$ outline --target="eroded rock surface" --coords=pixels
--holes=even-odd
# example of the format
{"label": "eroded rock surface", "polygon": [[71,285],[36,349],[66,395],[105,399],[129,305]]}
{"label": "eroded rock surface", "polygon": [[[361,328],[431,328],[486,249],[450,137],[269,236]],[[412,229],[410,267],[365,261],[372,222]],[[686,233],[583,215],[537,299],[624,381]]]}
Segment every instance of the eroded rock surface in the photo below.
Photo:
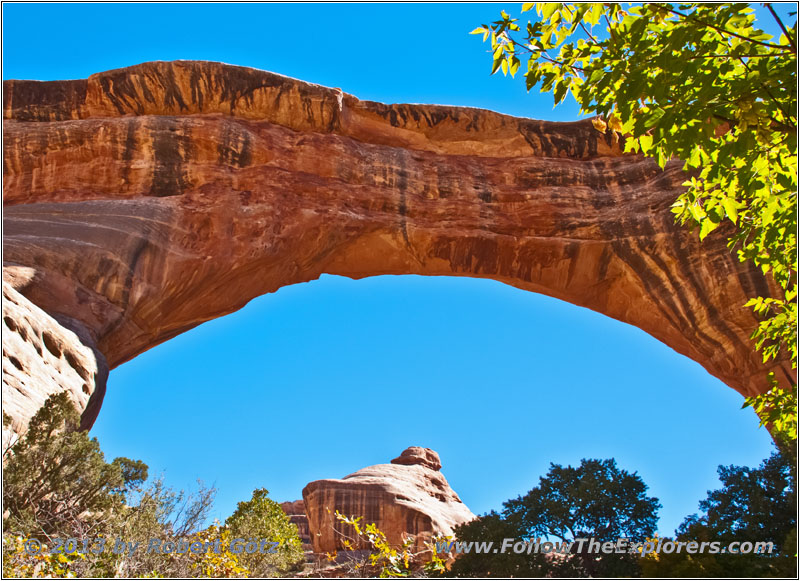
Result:
{"label": "eroded rock surface", "polygon": [[369,549],[349,526],[337,520],[336,511],[348,517],[363,517],[362,526],[373,522],[386,535],[389,543],[400,547],[407,538],[414,538],[412,546],[415,551],[424,551],[434,535],[452,535],[455,526],[476,518],[449,485],[443,474],[432,466],[442,466],[437,453],[427,448],[411,447],[402,454],[403,463],[382,464],[366,467],[341,479],[318,480],[310,483],[302,490],[313,548],[316,553],[334,552],[345,549],[344,540],[349,540],[354,549]]}
{"label": "eroded rock surface", "polygon": [[151,62],[70,82],[5,81],[4,86],[4,268],[25,268],[29,274],[11,285],[45,313],[80,323],[112,368],[198,324],[235,311],[254,297],[328,273],[358,278],[383,274],[457,275],[489,278],[583,306],[639,327],[693,360],[742,394],[751,395],[767,390],[766,372],[773,369],[783,383],[794,375],[786,358],[764,365],[748,337],[758,321],[744,305],[748,297],[776,295],[774,286],[754,267],[738,262],[724,244],[728,233],[721,227],[701,244],[695,234],[675,224],[670,209],[686,178],[677,162],[661,170],[651,161],[621,153],[609,137],[598,133],[589,122],[555,123],[516,118],[478,109],[421,105],[389,105],[359,100],[348,94],[258,70],[206,62]]}
{"label": "eroded rock surface", "polygon": [[416,447],[412,446],[403,451],[400,456],[391,460],[390,464],[405,465],[418,465],[426,467],[436,471],[440,470],[442,466],[438,453],[428,448]]}
{"label": "eroded rock surface", "polygon": [[50,395],[66,390],[77,409],[83,414],[81,427],[88,429],[96,417],[102,403],[108,371],[104,358],[89,344],[83,344],[87,336],[74,321],[58,321],[39,308],[19,293],[4,278],[3,282],[2,375],[2,409],[12,420],[12,425],[3,427],[3,450],[14,440],[14,434],[24,433],[30,419]]}
{"label": "eroded rock surface", "polygon": [[304,551],[308,551],[312,550],[311,539],[309,529],[309,522],[305,510],[305,505],[303,500],[282,502],[280,506],[287,515],[291,523],[297,526],[299,535]]}

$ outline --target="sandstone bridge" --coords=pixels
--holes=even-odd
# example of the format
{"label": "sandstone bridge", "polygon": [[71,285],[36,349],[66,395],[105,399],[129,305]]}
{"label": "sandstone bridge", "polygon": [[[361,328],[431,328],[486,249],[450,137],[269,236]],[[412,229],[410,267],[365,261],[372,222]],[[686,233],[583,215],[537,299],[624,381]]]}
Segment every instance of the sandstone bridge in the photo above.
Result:
{"label": "sandstone bridge", "polygon": [[740,263],[726,247],[727,232],[721,227],[700,244],[696,233],[675,224],[670,208],[686,179],[678,162],[663,169],[638,155],[623,155],[611,137],[597,132],[589,121],[558,123],[516,118],[478,109],[424,105],[386,105],[263,71],[208,62],[152,62],[71,81],[8,81],[4,82],[3,407],[18,432],[50,393],[68,390],[90,428],[102,404],[108,370],[197,325],[240,309],[254,297],[328,273],[356,278],[388,274],[450,275],[489,278],[588,308],[640,328],[695,362],[745,396],[766,391],[766,373],[773,370],[783,383],[794,378],[787,358],[764,366],[749,337],[758,320],[744,304],[749,297],[777,295],[774,285],[748,263]]}

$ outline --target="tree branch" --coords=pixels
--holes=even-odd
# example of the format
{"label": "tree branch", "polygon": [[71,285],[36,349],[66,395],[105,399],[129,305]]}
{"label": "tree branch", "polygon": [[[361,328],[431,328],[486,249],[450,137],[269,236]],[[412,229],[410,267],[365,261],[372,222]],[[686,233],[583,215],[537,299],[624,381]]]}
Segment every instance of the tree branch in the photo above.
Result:
{"label": "tree branch", "polygon": [[772,3],[764,3],[765,7],[769,10],[780,27],[783,31],[794,52],[797,53],[797,48],[796,44],[794,40],[785,26],[772,7]]}
{"label": "tree branch", "polygon": [[[577,65],[565,63],[566,62],[559,61],[550,56],[546,51],[542,50],[543,51],[538,51],[540,56],[549,62],[555,64],[562,66],[568,67],[576,71],[584,72],[584,68]],[[510,42],[514,45],[520,48],[530,54],[534,52],[530,47],[519,42],[513,39],[509,38]]]}
{"label": "tree branch", "polygon": [[[785,117],[791,121],[793,118],[789,112],[783,108],[782,104],[775,98],[764,83],[760,81],[760,85],[767,95],[773,102],[778,109],[782,112]],[[752,72],[746,61],[744,61],[742,57],[737,57],[749,74]]]}
{"label": "tree branch", "polygon": [[743,40],[770,48],[780,50],[785,52],[789,51],[793,52],[790,47],[786,47],[783,45],[778,45],[757,40],[747,37],[713,24],[708,23],[697,18],[663,6],[663,10],[685,19],[707,27],[717,31],[718,33],[736,37]]}
{"label": "tree branch", "polygon": [[750,58],[773,57],[780,57],[780,54],[771,53],[755,54],[751,54],[735,56],[727,54],[720,54],[711,53],[703,55],[699,55],[684,57],[689,60],[693,60],[701,58]]}
{"label": "tree branch", "polygon": [[598,45],[599,43],[597,40],[585,26],[583,22],[579,22],[579,24],[585,33],[592,41],[595,45]]}

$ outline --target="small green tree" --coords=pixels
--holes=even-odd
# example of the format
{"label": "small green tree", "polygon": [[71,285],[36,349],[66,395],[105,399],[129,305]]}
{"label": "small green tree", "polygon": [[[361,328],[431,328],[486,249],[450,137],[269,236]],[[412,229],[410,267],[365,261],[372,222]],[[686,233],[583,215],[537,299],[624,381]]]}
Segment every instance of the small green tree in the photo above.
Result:
{"label": "small green tree", "polygon": [[107,463],[96,439],[90,438],[86,432],[79,430],[80,418],[66,392],[50,396],[31,420],[26,434],[16,442],[10,451],[3,473],[3,503],[7,516],[4,520],[4,528],[45,540],[52,537],[90,537],[113,528],[124,511],[124,495],[147,478],[147,466],[140,462],[118,457],[111,463]]}
{"label": "small green tree", "polygon": [[[9,576],[49,576],[128,577],[154,575],[182,577],[204,575],[202,568],[193,567],[191,555],[162,554],[143,550],[114,553],[109,545],[102,548],[100,538],[111,544],[117,537],[145,548],[151,539],[175,541],[186,539],[204,523],[213,502],[215,489],[202,486],[194,493],[177,492],[166,486],[160,478],[145,485],[148,469],[144,462],[118,458],[107,464],[97,441],[78,429],[80,418],[66,392],[49,397],[31,421],[27,432],[9,449],[3,474],[3,503],[5,511],[3,541],[4,573]],[[31,554],[24,550],[24,541],[35,538],[53,548],[50,538],[93,540],[87,551]],[[210,558],[210,566],[229,562]]]}
{"label": "small green tree", "polygon": [[708,492],[707,498],[699,503],[702,514],[688,516],[675,533],[678,541],[718,541],[724,546],[731,542],[772,542],[775,548],[772,554],[740,554],[722,553],[699,555],[676,554],[668,556],[664,555],[643,560],[643,574],[650,576],[671,576],[675,575],[737,577],[795,577],[797,573],[796,546],[797,523],[795,466],[792,459],[776,451],[756,468],[740,466],[719,466],[718,471],[723,488]]}
{"label": "small green tree", "polygon": [[[541,478],[539,484],[525,495],[504,503],[504,518],[517,532],[518,537],[543,537],[559,539],[563,542],[592,538],[598,542],[614,542],[623,537],[633,542],[642,542],[654,534],[658,519],[657,512],[661,506],[657,499],[646,495],[647,487],[639,475],[618,468],[614,460],[585,460],[577,467],[552,464],[546,476]],[[553,575],[602,576],[629,576],[639,574],[638,555],[626,554],[597,555],[588,551],[585,545],[582,552],[570,554],[566,559],[552,561],[548,568]]]}
{"label": "small green tree", "polygon": [[[304,557],[301,543],[296,525],[290,522],[289,518],[278,503],[268,498],[268,490],[262,488],[254,490],[251,500],[239,502],[236,510],[224,523],[230,529],[232,538],[254,539],[257,543],[266,540],[277,543],[273,553],[261,553],[241,554],[240,560],[253,576],[276,576],[300,568]],[[271,549],[271,545],[266,548]]]}
{"label": "small green tree", "polygon": [[[526,86],[553,93],[557,105],[571,92],[584,113],[596,114],[595,126],[613,140],[624,139],[624,150],[651,156],[663,167],[672,157],[683,161],[688,175],[687,188],[672,207],[680,221],[698,225],[701,240],[727,221],[733,233],[728,243],[742,261],[751,261],[780,286],[781,295],[754,297],[747,303],[762,319],[752,336],[765,361],[787,356],[797,368],[797,19],[789,26],[769,4],[764,4],[781,32],[777,39],[755,26],[754,10],[745,3],[705,4],[650,3],[626,7],[613,3],[524,3],[523,13],[535,7],[540,19],[523,26],[503,11],[500,20],[472,31],[492,41],[493,71],[515,74],[527,56]],[[771,373],[769,393],[745,400],[771,428],[777,442],[797,440],[797,382],[780,386]]]}
{"label": "small green tree", "polygon": [[[445,576],[450,577],[498,577],[505,578],[544,577],[549,571],[548,563],[542,554],[524,552],[519,554],[511,552],[501,553],[479,553],[471,552],[458,555]],[[494,547],[501,547],[505,538],[513,538],[521,541],[523,537],[519,528],[497,513],[493,511],[470,522],[457,526],[454,531],[457,542],[492,542]]]}

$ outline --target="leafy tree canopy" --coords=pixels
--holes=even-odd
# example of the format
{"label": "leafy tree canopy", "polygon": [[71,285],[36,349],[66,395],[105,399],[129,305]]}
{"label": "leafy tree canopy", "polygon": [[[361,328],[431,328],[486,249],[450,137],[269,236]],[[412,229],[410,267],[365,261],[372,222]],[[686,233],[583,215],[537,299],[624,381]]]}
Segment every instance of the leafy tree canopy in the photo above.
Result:
{"label": "leafy tree canopy", "polygon": [[[446,574],[449,577],[499,577],[504,578],[544,577],[549,570],[548,563],[542,554],[525,552],[518,554],[511,552],[501,554],[469,552],[459,555]],[[517,527],[501,515],[493,511],[485,515],[455,528],[455,536],[461,542],[493,542],[495,547],[501,547],[504,539],[508,538],[521,539],[522,535]]]}
{"label": "leafy tree canopy", "polygon": [[265,540],[278,543],[274,548],[275,553],[261,553],[243,554],[240,559],[252,576],[274,576],[301,567],[304,556],[301,543],[296,525],[291,523],[288,516],[278,503],[268,498],[268,490],[261,488],[254,491],[251,500],[239,502],[236,510],[224,523],[231,531],[233,538],[252,538],[258,541]]}
{"label": "leafy tree canopy", "polygon": [[[614,460],[585,460],[577,467],[551,464],[549,472],[539,480],[539,484],[525,495],[505,502],[503,512],[499,514],[492,512],[457,528],[455,532],[459,541],[493,541],[496,547],[501,547],[504,539],[528,540],[537,538],[561,543],[583,538],[602,543],[626,537],[632,542],[641,542],[652,536],[656,528],[660,504],[656,498],[646,496],[647,487],[639,475],[618,468]],[[589,553],[585,545],[580,553],[577,545],[572,545],[572,552],[565,555],[495,553],[465,554],[457,557],[448,576],[578,577],[617,576],[636,576],[639,572],[639,555]]]}
{"label": "leafy tree canopy", "polygon": [[111,463],[106,463],[96,439],[90,439],[86,432],[79,431],[80,417],[65,391],[50,396],[31,420],[26,434],[11,447],[3,474],[3,505],[8,516],[3,521],[7,529],[23,531],[43,539],[55,536],[90,535],[105,531],[112,521],[123,510],[125,493],[147,479],[147,466],[140,462],[118,457]]}
{"label": "leafy tree canopy", "polygon": [[618,468],[614,459],[605,460],[583,459],[579,467],[552,464],[546,476],[540,478],[540,484],[522,497],[504,503],[506,517],[519,524],[528,536],[539,535],[558,538],[563,541],[579,538],[593,537],[601,541],[615,541],[622,536],[641,541],[655,530],[658,518],[657,512],[661,505],[656,498],[646,496],[647,486],[639,476]]}
{"label": "leafy tree canopy", "polygon": [[796,477],[793,459],[776,451],[757,468],[739,466],[719,466],[718,471],[723,488],[708,492],[707,498],[699,503],[702,514],[687,517],[676,532],[677,539],[683,541],[718,541],[725,544],[735,541],[744,542],[772,542],[776,548],[774,554],[714,554],[694,555],[680,554],[649,556],[642,562],[643,572],[646,576],[682,576],[755,577],[776,576],[795,577],[797,573],[796,546]]}
{"label": "leafy tree canopy", "polygon": [[[523,496],[504,503],[504,517],[520,531],[520,536],[531,537],[540,536],[567,541],[582,538],[592,538],[600,542],[615,542],[624,536],[634,542],[642,542],[655,532],[658,518],[657,512],[661,506],[657,499],[646,495],[647,487],[639,475],[618,468],[614,459],[604,460],[584,459],[578,467],[551,464],[549,472],[540,479],[539,485]],[[598,556],[585,551],[561,564],[560,569],[567,567],[572,574],[595,576],[611,576],[636,574],[638,557],[618,554]]]}
{"label": "leafy tree canopy", "polygon": [[[494,71],[515,75],[527,57],[525,77],[528,90],[538,85],[543,92],[552,92],[557,105],[571,92],[584,113],[597,113],[596,127],[614,139],[624,139],[624,150],[654,157],[662,167],[673,157],[684,161],[688,177],[685,190],[672,207],[679,221],[698,225],[701,240],[726,222],[731,223],[729,245],[742,261],[751,261],[780,286],[780,296],[753,297],[748,303],[762,319],[752,336],[765,361],[788,356],[797,367],[797,139],[797,22],[786,24],[769,3],[766,7],[781,33],[776,39],[756,26],[754,11],[748,4],[651,3],[626,7],[609,3],[524,3],[522,12],[535,9],[540,19],[523,25],[503,11],[500,20],[472,31],[491,41]],[[772,390],[764,396],[746,400],[780,438],[796,439],[797,423],[796,383],[779,385],[771,375]]]}
{"label": "leafy tree canopy", "polygon": [[696,521],[690,517],[679,530],[679,536],[685,536],[692,522],[703,523],[717,538],[744,541],[771,541],[780,546],[786,537],[796,525],[796,497],[794,467],[785,455],[775,452],[755,469],[742,466],[718,466],[718,472],[723,488],[708,492],[707,498],[698,504],[704,515]]}

